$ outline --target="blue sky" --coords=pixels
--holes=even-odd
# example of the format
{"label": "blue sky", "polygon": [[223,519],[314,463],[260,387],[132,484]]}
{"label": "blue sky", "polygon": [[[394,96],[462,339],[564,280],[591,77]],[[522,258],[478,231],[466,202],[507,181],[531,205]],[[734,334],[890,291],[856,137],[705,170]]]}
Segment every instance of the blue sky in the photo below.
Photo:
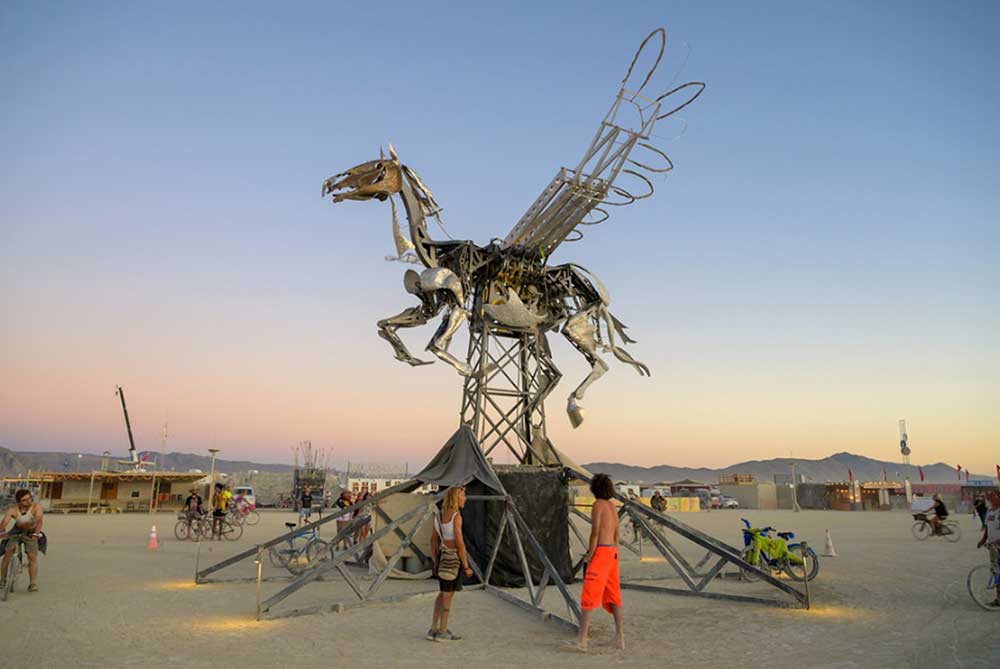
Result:
{"label": "blue sky", "polygon": [[[635,445],[622,458],[636,464],[715,464],[789,454],[820,457],[841,449],[890,458],[898,418],[909,418],[915,455],[991,469],[997,448],[992,423],[998,396],[997,221],[998,15],[996,3],[622,3],[461,6],[442,4],[226,3],[207,8],[197,4],[7,3],[0,10],[0,79],[8,102],[0,107],[0,306],[4,315],[0,446],[100,451],[122,441],[120,418],[106,396],[120,382],[135,396],[149,442],[169,418],[179,450],[198,450],[210,440],[241,456],[280,460],[299,439],[312,439],[351,459],[420,459],[447,437],[458,401],[458,383],[443,366],[412,371],[393,362],[372,323],[409,305],[399,281],[403,268],[380,260],[391,248],[387,206],[369,203],[332,206],[318,196],[323,178],[374,157],[389,140],[435,191],[451,234],[483,242],[506,233],[560,166],[575,164],[609,105],[636,46],[655,26],[668,28],[668,59],[650,89],[688,80],[706,81],[706,93],[683,113],[687,126],[662,124],[656,135],[677,166],[651,199],[625,209],[554,258],[588,265],[611,289],[614,311],[639,341],[633,353],[654,368],[648,382],[619,365],[588,396],[592,422],[573,432],[555,410],[557,442],[580,460],[600,459],[613,435],[628,434]],[[569,348],[556,343],[566,394],[587,371]],[[365,425],[356,417],[390,408],[399,425]],[[425,416],[411,416],[410,391],[433,396]],[[418,351],[432,332],[429,328],[406,337]],[[414,446],[406,421],[424,424]]]}

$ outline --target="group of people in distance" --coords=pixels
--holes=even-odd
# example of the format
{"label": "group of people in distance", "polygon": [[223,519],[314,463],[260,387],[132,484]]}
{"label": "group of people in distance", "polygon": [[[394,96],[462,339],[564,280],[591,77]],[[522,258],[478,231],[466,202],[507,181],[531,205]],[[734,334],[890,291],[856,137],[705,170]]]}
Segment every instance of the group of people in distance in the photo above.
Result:
{"label": "group of people in distance", "polygon": [[[581,601],[582,612],[577,640],[565,642],[568,648],[587,652],[591,618],[594,610],[603,607],[612,615],[615,623],[615,644],[618,649],[625,648],[618,548],[620,533],[617,510],[612,501],[615,494],[614,482],[605,474],[596,474],[591,482],[590,489],[595,498],[591,513],[591,526]],[[463,579],[473,575],[463,537],[461,509],[466,505],[465,487],[457,486],[446,491],[439,514],[435,514],[432,537],[433,572],[439,582],[439,593],[434,603],[432,623],[425,637],[431,641],[454,641],[462,638],[449,629],[451,607],[455,593],[461,591]]]}
{"label": "group of people in distance", "polygon": [[[218,481],[214,487],[211,500],[212,510],[212,540],[222,539],[223,520],[231,508],[242,505],[243,500],[234,497],[229,486]],[[203,505],[203,500],[196,488],[191,488],[182,509],[190,518],[203,516],[206,512]]]}
{"label": "group of people in distance", "polygon": [[[363,517],[352,532],[341,539],[338,543],[338,549],[346,548],[353,543],[358,543],[366,539],[371,530],[371,519],[369,507],[365,507],[348,511],[348,508],[365,501],[372,497],[372,493],[366,489],[360,492],[343,491],[334,503],[335,509],[337,530],[338,534],[353,520],[359,516]],[[299,526],[311,522],[312,510],[314,503],[311,485],[306,485],[298,498],[299,514]]]}

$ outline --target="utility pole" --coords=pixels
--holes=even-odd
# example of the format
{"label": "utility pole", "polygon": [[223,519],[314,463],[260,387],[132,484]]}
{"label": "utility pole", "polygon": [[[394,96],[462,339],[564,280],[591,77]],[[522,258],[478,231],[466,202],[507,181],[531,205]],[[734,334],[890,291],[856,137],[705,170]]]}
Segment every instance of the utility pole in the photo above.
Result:
{"label": "utility pole", "polygon": [[794,459],[791,463],[791,476],[792,480],[791,484],[792,504],[792,508],[793,512],[800,512],[801,508],[797,499],[797,489],[796,466]]}
{"label": "utility pole", "polygon": [[209,499],[211,499],[211,495],[214,494],[215,487],[216,459],[216,455],[220,449],[214,448],[210,448],[208,449],[211,454],[210,486],[209,495]]}

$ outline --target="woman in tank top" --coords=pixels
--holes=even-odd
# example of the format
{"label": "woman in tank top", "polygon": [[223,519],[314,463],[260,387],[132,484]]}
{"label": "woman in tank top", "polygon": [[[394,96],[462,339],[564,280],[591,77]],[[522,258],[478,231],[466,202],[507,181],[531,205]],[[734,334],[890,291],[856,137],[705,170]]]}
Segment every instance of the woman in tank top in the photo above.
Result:
{"label": "woman in tank top", "polygon": [[448,490],[443,501],[440,515],[435,514],[431,541],[434,564],[434,572],[439,581],[440,592],[435,601],[432,624],[426,638],[432,641],[447,641],[458,640],[462,638],[452,633],[448,627],[450,610],[454,594],[462,589],[463,577],[474,575],[470,567],[462,534],[462,517],[460,511],[465,505],[466,495],[464,487],[455,486]]}

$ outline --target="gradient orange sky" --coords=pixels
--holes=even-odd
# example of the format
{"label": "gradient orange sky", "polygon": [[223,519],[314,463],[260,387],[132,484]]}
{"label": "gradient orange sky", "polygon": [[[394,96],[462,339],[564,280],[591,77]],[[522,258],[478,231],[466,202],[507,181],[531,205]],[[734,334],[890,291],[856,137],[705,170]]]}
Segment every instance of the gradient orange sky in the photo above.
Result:
{"label": "gradient orange sky", "polygon": [[[548,402],[550,437],[575,460],[714,467],[781,456],[820,458],[843,450],[885,460],[899,459],[897,420],[909,420],[913,463],[947,462],[989,475],[1000,460],[996,426],[1000,371],[998,128],[997,3],[909,7],[791,3],[776,17],[745,3],[706,7],[636,2],[627,14],[608,23],[605,3],[548,4],[523,11],[486,4],[461,13],[410,4],[394,9],[395,22],[372,24],[366,6],[339,6],[337,21],[317,21],[328,6],[242,7],[237,21],[229,8],[164,5],[102,13],[86,5],[0,5],[0,84],[10,95],[0,117],[0,445],[17,450],[126,451],[127,439],[114,387],[124,386],[139,449],[159,450],[162,424],[169,421],[168,450],[201,453],[216,445],[225,457],[289,463],[291,446],[304,439],[333,452],[332,460],[424,464],[456,428],[462,379],[441,363],[415,370],[397,363],[374,323],[414,303],[400,286],[404,267],[381,260],[391,249],[388,206],[374,202],[332,205],[318,196],[322,179],[375,156],[388,140],[436,193],[452,235],[484,243],[507,232],[560,166],[575,163],[608,107],[637,44],[652,28],[666,24],[670,38],[661,82],[703,80],[709,87],[680,123],[656,128],[677,167],[653,195],[559,249],[552,262],[577,262],[593,270],[611,290],[612,310],[638,342],[629,351],[653,370],[648,380],[619,363],[586,394],[587,422],[573,431],[563,411],[566,397],[589,370],[559,335],[550,336],[563,380]],[[403,335],[419,356],[437,323]]]}

